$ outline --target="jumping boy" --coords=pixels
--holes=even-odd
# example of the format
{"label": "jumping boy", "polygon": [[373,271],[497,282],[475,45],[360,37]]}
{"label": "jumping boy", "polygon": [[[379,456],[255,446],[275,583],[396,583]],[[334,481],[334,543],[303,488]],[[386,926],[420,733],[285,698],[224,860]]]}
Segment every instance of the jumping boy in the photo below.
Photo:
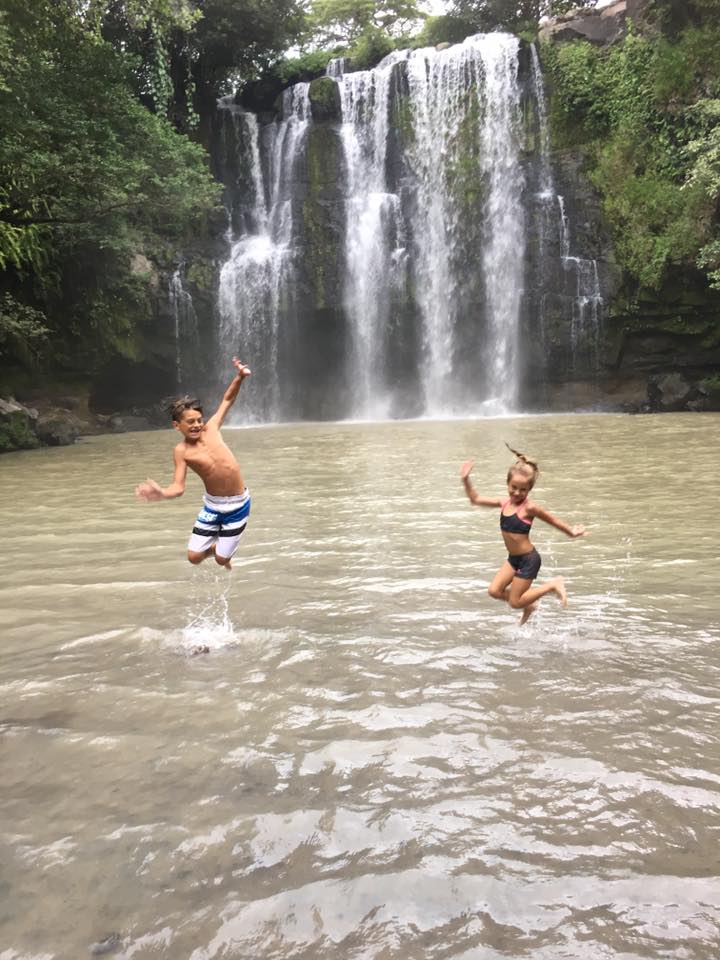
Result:
{"label": "jumping boy", "polygon": [[197,518],[188,543],[188,560],[194,565],[213,555],[217,563],[230,570],[231,562],[247,523],[251,500],[236,459],[221,437],[220,429],[226,416],[236,399],[242,382],[252,371],[233,356],[236,375],[226,391],[215,413],[205,423],[202,408],[196,399],[187,396],[173,401],[170,407],[173,426],[184,438],[174,449],[174,475],[171,484],[164,488],[150,478],[136,486],[135,495],[150,502],[176,498],[184,493],[188,466],[198,474],[205,484],[204,505]]}

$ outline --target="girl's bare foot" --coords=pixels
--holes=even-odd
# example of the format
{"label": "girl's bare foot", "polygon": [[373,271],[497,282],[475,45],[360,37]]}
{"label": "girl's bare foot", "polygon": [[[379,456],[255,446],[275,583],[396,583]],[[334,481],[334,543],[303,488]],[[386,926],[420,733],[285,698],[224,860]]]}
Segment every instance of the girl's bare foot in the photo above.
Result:
{"label": "girl's bare foot", "polygon": [[537,604],[536,602],[529,605],[523,609],[523,611],[520,622],[520,625],[524,625],[527,621],[537,609]]}
{"label": "girl's bare foot", "polygon": [[555,591],[564,609],[568,607],[568,599],[563,576],[555,577]]}

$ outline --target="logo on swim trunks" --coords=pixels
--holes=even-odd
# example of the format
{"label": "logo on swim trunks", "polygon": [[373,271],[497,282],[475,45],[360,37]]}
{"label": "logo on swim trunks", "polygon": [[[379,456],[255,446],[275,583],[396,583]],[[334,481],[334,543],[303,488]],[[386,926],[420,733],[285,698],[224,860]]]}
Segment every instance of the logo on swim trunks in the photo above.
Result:
{"label": "logo on swim trunks", "polygon": [[212,513],[205,510],[201,510],[198,516],[199,520],[212,523],[216,521],[216,516]]}

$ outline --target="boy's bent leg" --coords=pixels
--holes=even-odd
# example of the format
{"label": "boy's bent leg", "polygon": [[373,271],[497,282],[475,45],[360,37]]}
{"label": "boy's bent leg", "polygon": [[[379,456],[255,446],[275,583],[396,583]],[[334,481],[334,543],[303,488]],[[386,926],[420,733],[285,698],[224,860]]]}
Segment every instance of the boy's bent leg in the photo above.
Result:
{"label": "boy's bent leg", "polygon": [[199,564],[208,557],[214,554],[215,550],[214,546],[212,546],[201,552],[189,550],[187,556],[189,562],[194,565],[198,565]]}
{"label": "boy's bent leg", "polygon": [[189,562],[195,565],[202,563],[206,558],[214,554],[216,546],[220,525],[215,512],[203,507],[200,512],[193,527],[187,546]]}
{"label": "boy's bent leg", "polygon": [[231,570],[231,559],[238,548],[240,540],[246,529],[250,510],[250,498],[247,489],[244,494],[236,498],[240,503],[236,510],[220,515],[220,524],[215,553],[215,559],[218,564]]}
{"label": "boy's bent leg", "polygon": [[231,567],[231,560],[239,545],[240,540],[247,526],[247,520],[239,526],[231,529],[222,528],[218,537],[215,552],[215,560],[219,565],[226,566],[229,570]]}

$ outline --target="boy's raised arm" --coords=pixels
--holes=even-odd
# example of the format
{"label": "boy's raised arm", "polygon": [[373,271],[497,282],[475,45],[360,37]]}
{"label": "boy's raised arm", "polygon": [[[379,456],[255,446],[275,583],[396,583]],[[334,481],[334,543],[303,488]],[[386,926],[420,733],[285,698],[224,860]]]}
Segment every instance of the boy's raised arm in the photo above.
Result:
{"label": "boy's raised arm", "polygon": [[251,374],[251,370],[236,357],[233,357],[232,361],[236,371],[236,376],[228,387],[215,413],[211,416],[207,422],[208,426],[212,425],[218,428],[222,425],[226,416],[236,399],[243,380]]}

